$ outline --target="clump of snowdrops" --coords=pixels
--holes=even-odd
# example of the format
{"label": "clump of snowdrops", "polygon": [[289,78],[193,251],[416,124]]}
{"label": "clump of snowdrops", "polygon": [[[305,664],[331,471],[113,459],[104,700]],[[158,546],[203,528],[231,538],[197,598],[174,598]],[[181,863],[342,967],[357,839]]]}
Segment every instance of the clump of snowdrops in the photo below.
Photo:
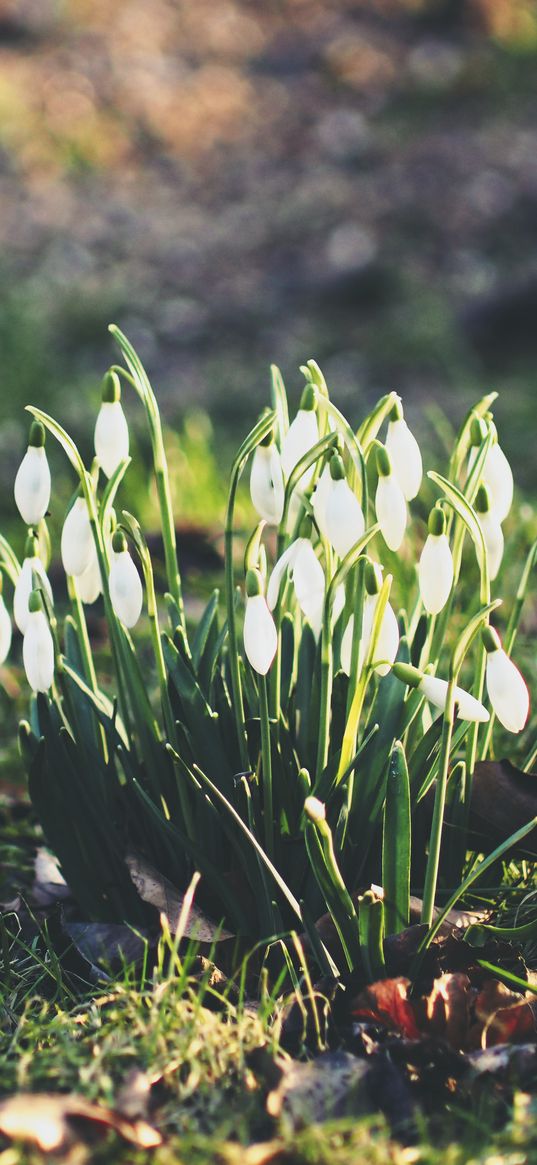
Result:
{"label": "clump of snowdrops", "polygon": [[[3,574],[13,587],[13,618],[23,637],[23,661],[32,695],[29,718],[19,729],[32,799],[48,840],[82,909],[91,917],[143,923],[147,911],[129,875],[128,858],[137,855],[183,892],[199,870],[198,904],[212,921],[237,936],[237,953],[293,932],[307,932],[314,957],[324,971],[336,968],[313,923],[328,910],[339,933],[344,969],[359,966],[369,976],[383,973],[383,936],[408,926],[410,888],[422,897],[428,942],[439,924],[434,903],[447,907],[532,824],[479,861],[469,852],[468,819],[474,766],[493,749],[495,720],[513,734],[524,729],[530,708],[527,687],[511,656],[535,551],[531,551],[508,619],[500,612],[503,640],[491,623],[502,600],[493,592],[503,553],[502,525],[511,507],[514,481],[491,415],[495,393],[483,398],[463,421],[445,476],[431,469],[424,483],[421,453],[395,392],[383,397],[355,432],[333,402],[314,360],[302,369],[306,384],[292,421],[280,371],[272,370],[272,403],[243,442],[232,465],[225,525],[225,612],[215,591],[195,631],[187,628],[161,424],[155,396],[137,354],[117,328],[112,328],[126,364],[107,372],[95,432],[95,461],[87,468],[71,438],[51,416],[32,406],[29,444],[15,481],[15,501],[29,532],[22,565],[4,538],[0,544]],[[152,446],[168,591],[158,596],[144,531],[122,502],[128,492],[129,434],[121,402],[121,385],[136,392],[145,411]],[[63,526],[60,548],[71,606],[60,628],[46,571],[50,551],[45,518],[54,501],[45,435],[54,437],[73,467],[75,493]],[[104,604],[110,656],[105,675],[97,675],[84,610],[99,599]],[[238,480],[246,472],[258,521],[244,548],[233,527]],[[0,600],[0,655],[5,661],[11,646],[11,617]],[[398,610],[392,591],[399,561],[407,577],[406,610]],[[452,844],[442,848],[448,809]],[[143,612],[150,637],[134,631]]]}

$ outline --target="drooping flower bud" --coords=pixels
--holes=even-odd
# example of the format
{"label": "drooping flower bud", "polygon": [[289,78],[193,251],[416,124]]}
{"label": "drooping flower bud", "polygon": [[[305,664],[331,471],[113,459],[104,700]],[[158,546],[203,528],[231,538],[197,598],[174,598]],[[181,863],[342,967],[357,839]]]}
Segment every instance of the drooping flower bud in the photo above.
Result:
{"label": "drooping flower bud", "polygon": [[[500,446],[497,439],[496,427],[492,424],[493,441],[485,458],[481,474],[481,480],[488,490],[490,495],[490,507],[498,523],[502,523],[509,513],[513,500],[514,484],[512,471],[507,458]],[[486,423],[475,417],[471,429],[471,445],[468,465],[471,471],[477,457],[479,448],[487,434]]]}
{"label": "drooping flower bud", "polygon": [[278,644],[278,635],[274,620],[270,611],[263,593],[263,584],[261,576],[258,571],[248,570],[246,577],[246,604],[243,635],[245,653],[252,668],[260,675],[266,675],[272,663],[276,653]]}
{"label": "drooping flower bud", "polygon": [[475,501],[475,507],[483,533],[487,554],[489,569],[489,574],[491,581],[497,577],[502,561],[504,549],[504,538],[502,530],[496,511],[491,508],[491,501],[490,494],[486,486],[482,484],[478,490]]}
{"label": "drooping flower bud", "polygon": [[378,474],[378,482],[375,500],[376,513],[381,532],[389,548],[393,551],[398,551],[404,537],[407,520],[407,511],[406,502],[400,485],[393,471],[390,456],[385,447],[378,447],[376,454],[376,459]]}
{"label": "drooping flower bud", "polygon": [[12,630],[11,619],[7,610],[2,593],[3,583],[3,576],[0,571],[0,665],[4,663],[9,653],[12,637]]}
{"label": "drooping flower bud", "polygon": [[326,820],[326,806],[320,799],[311,795],[304,800],[304,812],[313,822],[320,824]]}
{"label": "drooping flower bud", "polygon": [[328,538],[326,522],[326,508],[332,485],[332,479],[329,462],[324,465],[324,466],[311,497],[311,501],[314,517],[319,531],[322,536]]}
{"label": "drooping flower bud", "polygon": [[[317,422],[315,387],[311,384],[307,384],[303,391],[299,409],[282,442],[281,463],[285,478],[288,479],[293,470],[301,458],[316,444],[319,439],[318,420]],[[313,466],[302,475],[298,487],[298,491],[303,492],[311,482],[314,470]]]}
{"label": "drooping flower bud", "polygon": [[529,694],[527,686],[519,670],[501,646],[500,638],[493,628],[489,626],[482,633],[483,642],[487,652],[486,669],[486,682],[487,692],[493,709],[500,723],[510,732],[517,733],[522,731],[527,721],[529,712]]}
{"label": "drooping flower bud", "polygon": [[[388,600],[385,607],[371,663],[372,668],[381,676],[387,675],[393,664],[397,654],[400,639],[398,622],[392,607]],[[368,563],[365,572],[365,580],[366,592],[364,600],[362,618],[362,632],[357,673],[360,674],[363,664],[369,652],[379,597],[380,583],[377,571],[373,563]],[[354,616],[351,616],[342,638],[341,649],[341,667],[349,676],[351,670],[352,644],[354,625]]]}
{"label": "drooping flower bud", "polygon": [[325,578],[323,569],[316,555],[308,536],[303,531],[308,531],[308,520],[306,519],[301,528],[301,535],[284,552],[274,567],[269,580],[267,595],[267,602],[270,610],[274,609],[277,603],[283,579],[287,571],[294,586],[297,601],[305,617],[309,620],[315,635],[318,636],[321,628],[325,588]]}
{"label": "drooping flower bud", "polygon": [[389,421],[386,440],[386,446],[392,462],[393,470],[404,496],[407,501],[412,500],[418,494],[421,484],[423,472],[422,459],[418,443],[404,419],[402,405],[399,400],[394,407]]}
{"label": "drooping flower bud", "polygon": [[112,543],[112,559],[109,577],[109,583],[110,597],[115,614],[128,629],[134,627],[140,616],[143,604],[143,587],[134,562],[128,550],[125,537],[121,531],[116,531],[113,536]]}
{"label": "drooping flower bud", "polygon": [[271,525],[279,525],[283,512],[285,490],[280,456],[271,432],[269,438],[256,447],[253,455],[250,478],[250,493],[253,504],[261,518]]}
{"label": "drooping flower bud", "polygon": [[36,526],[48,511],[51,489],[51,477],[45,450],[45,430],[41,422],[35,421],[30,426],[28,447],[16,476],[14,490],[15,502],[24,522],[29,526]]}
{"label": "drooping flower bud", "polygon": [[27,624],[23,640],[23,662],[28,683],[34,692],[47,692],[52,683],[54,674],[54,644],[48,621],[43,609],[41,593],[36,590],[30,592]]}
{"label": "drooping flower bud", "polygon": [[[419,689],[430,703],[444,711],[446,706],[448,689],[448,682],[437,677],[422,672],[418,669],[407,664],[395,663],[393,667],[393,674],[404,683]],[[465,690],[455,685],[454,693],[456,714],[459,719],[471,722],[487,722],[490,718],[489,713],[482,703]]]}
{"label": "drooping flower bud", "polygon": [[342,559],[363,535],[365,528],[364,517],[358,499],[347,482],[342,457],[336,452],[330,460],[330,483],[326,498],[324,515],[327,537],[336,552]]}
{"label": "drooping flower bud", "polygon": [[103,383],[100,410],[97,417],[94,435],[94,443],[96,458],[105,475],[110,478],[118,467],[129,455],[129,434],[128,427],[121,403],[121,388],[119,378],[116,373],[111,371],[106,374]]}
{"label": "drooping flower bud", "polygon": [[79,595],[82,602],[87,605],[93,604],[102,592],[102,582],[98,558],[95,546],[93,546],[92,556],[88,565],[82,575],[78,576],[77,581],[77,586]]}
{"label": "drooping flower bud", "polygon": [[429,532],[421,554],[418,570],[419,585],[422,601],[428,614],[437,614],[442,610],[450,595],[453,583],[454,573],[453,561],[448,539],[445,532],[446,523],[444,514],[440,506],[434,506],[429,516],[428,528]]}
{"label": "drooping flower bud", "polygon": [[27,626],[29,611],[28,607],[30,595],[34,587],[34,574],[38,577],[51,605],[53,604],[53,598],[51,586],[43,564],[38,556],[38,539],[32,535],[28,537],[25,550],[25,554],[20,573],[15,585],[13,609],[14,619],[19,630],[24,634]]}
{"label": "drooping flower bud", "polygon": [[61,540],[61,553],[62,561],[66,574],[76,577],[82,576],[92,561],[94,550],[94,540],[86,500],[82,497],[77,497],[67,515],[62,529]]}

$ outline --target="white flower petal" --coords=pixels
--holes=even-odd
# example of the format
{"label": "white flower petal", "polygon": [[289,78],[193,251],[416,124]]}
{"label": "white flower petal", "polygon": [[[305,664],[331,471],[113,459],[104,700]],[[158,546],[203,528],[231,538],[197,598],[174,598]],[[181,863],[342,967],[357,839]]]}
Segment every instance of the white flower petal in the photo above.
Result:
{"label": "white flower petal", "polygon": [[391,604],[387,601],[372,662],[373,669],[382,677],[388,674],[395,660],[399,646],[399,629],[397,620]]}
{"label": "white flower petal", "polygon": [[113,553],[109,579],[110,598],[116,615],[124,624],[128,628],[132,628],[137,622],[140,616],[143,604],[143,587],[136,567],[128,550],[124,550],[117,553]]}
{"label": "white flower petal", "polygon": [[275,623],[266,601],[263,595],[259,594],[247,598],[244,623],[244,646],[246,655],[253,669],[260,675],[266,675],[271,665],[277,650],[278,638]]}
{"label": "white flower petal", "polygon": [[329,541],[338,555],[343,558],[363,535],[365,528],[364,517],[358,499],[345,479],[333,480],[326,500],[325,517],[326,530]]}
{"label": "white flower petal", "polygon": [[273,569],[269,580],[267,592],[267,602],[270,610],[274,610],[277,604],[283,579],[286,572],[291,566],[298,552],[301,540],[297,539],[287,547],[276,563]]}
{"label": "white flower petal", "polygon": [[66,574],[76,577],[81,576],[90,564],[94,547],[94,541],[86,502],[84,498],[77,498],[66,517],[61,534],[61,553],[62,561]]}
{"label": "white flower petal", "polygon": [[447,536],[443,534],[437,535],[429,534],[424,545],[420,559],[418,571],[420,593],[426,611],[430,614],[437,614],[442,610],[447,601],[452,588],[454,572],[452,555]]}
{"label": "white flower petal", "polygon": [[54,648],[52,636],[45,614],[42,610],[29,613],[27,625],[23,641],[23,661],[28,683],[34,692],[46,692],[52,684],[54,673]]}
{"label": "white flower petal", "polygon": [[483,479],[492,496],[492,507],[499,522],[504,521],[510,510],[513,499],[514,484],[512,471],[507,458],[497,441],[491,447],[487,456],[483,472]]}
{"label": "white flower petal", "polygon": [[402,543],[405,533],[407,518],[407,508],[403,493],[395,475],[392,473],[387,476],[380,476],[378,482],[375,501],[376,512],[382,535],[391,551],[397,551]]}
{"label": "white flower petal", "polygon": [[418,443],[403,417],[389,423],[387,433],[386,444],[392,463],[394,472],[405,498],[410,501],[418,494],[421,484],[423,471],[421,454]]}
{"label": "white flower petal", "polygon": [[[317,416],[314,410],[305,410],[299,409],[283,440],[281,456],[281,464],[285,478],[288,479],[292,471],[302,456],[306,453],[316,444],[319,439]],[[299,492],[303,492],[311,481],[314,470],[313,466],[301,477],[298,487]]]}
{"label": "white flower petal", "polygon": [[[458,718],[469,721],[486,722],[490,719],[489,713],[481,703],[469,693],[457,686],[455,690],[456,712]],[[447,681],[433,676],[425,675],[419,685],[420,690],[432,704],[444,711],[446,704],[448,685]]]}
{"label": "white flower petal", "polygon": [[88,605],[94,603],[102,591],[102,583],[98,559],[96,551],[94,546],[94,552],[89,564],[83,574],[77,578],[78,593],[82,602]]}
{"label": "white flower petal", "polygon": [[331,491],[332,479],[329,466],[325,465],[318,480],[311,499],[314,516],[319,530],[323,537],[328,537],[326,522],[326,508],[328,499]]}
{"label": "white flower petal", "polygon": [[96,457],[106,476],[110,478],[120,463],[128,457],[129,451],[129,434],[127,422],[122,408],[121,401],[102,402],[96,421],[94,437],[94,444]]}
{"label": "white flower petal", "polygon": [[28,607],[30,595],[34,588],[33,573],[38,576],[51,604],[53,603],[52,589],[44,567],[40,559],[36,556],[25,558],[15,586],[13,608],[14,620],[19,630],[24,634],[27,626],[29,615]]}
{"label": "white flower petal", "polygon": [[256,447],[253,456],[250,477],[250,493],[253,504],[261,518],[271,525],[279,525],[283,514],[284,498],[284,483],[279,452],[275,444],[271,443],[267,446],[260,445]]}
{"label": "white flower petal", "polygon": [[307,614],[307,608],[311,609],[311,603],[316,611],[319,604],[324,602],[325,580],[324,571],[308,539],[302,538],[297,540],[298,549],[290,572],[294,585],[297,600],[303,612]]}
{"label": "white flower petal", "polygon": [[487,553],[489,569],[489,574],[491,581],[496,578],[500,568],[503,556],[504,548],[504,538],[501,526],[498,520],[496,512],[492,509],[484,513],[479,513],[478,516],[483,532]]}
{"label": "white flower petal", "polygon": [[486,669],[486,683],[488,695],[495,714],[502,725],[511,733],[519,733],[525,726],[529,712],[529,691],[519,670],[502,648],[487,654]]}
{"label": "white flower petal", "polygon": [[14,488],[14,494],[17,507],[26,525],[35,527],[45,515],[49,507],[51,488],[51,476],[44,447],[38,447],[30,445],[24,456],[16,476]]}
{"label": "white flower petal", "polygon": [[9,653],[12,637],[12,627],[11,620],[4,601],[3,596],[0,595],[0,664],[4,663]]}
{"label": "white flower petal", "polygon": [[345,604],[345,588],[344,584],[340,584],[336,589],[336,590],[332,606],[332,620],[334,624],[341,614]]}

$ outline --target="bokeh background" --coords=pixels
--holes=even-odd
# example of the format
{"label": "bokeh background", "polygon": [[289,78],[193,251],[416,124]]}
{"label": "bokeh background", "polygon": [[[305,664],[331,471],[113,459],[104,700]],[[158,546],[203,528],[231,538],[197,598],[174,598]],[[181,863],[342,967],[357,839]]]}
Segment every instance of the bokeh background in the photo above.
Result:
{"label": "bokeh background", "polygon": [[526,0],[150,0],[0,0],[0,478],[3,512],[12,511],[11,483],[24,443],[23,404],[33,400],[55,411],[84,445],[92,424],[102,372],[115,357],[106,326],[113,319],[127,332],[146,362],[171,425],[194,405],[205,407],[219,431],[218,452],[226,448],[226,434],[242,433],[267,395],[269,363],[277,362],[297,399],[300,362],[316,356],[340,405],[357,421],[365,404],[392,387],[401,392],[415,417],[435,418],[438,407],[458,418],[475,395],[498,388],[504,445],[517,460],[518,480],[531,489],[537,485],[534,461],[537,321],[537,12]]}

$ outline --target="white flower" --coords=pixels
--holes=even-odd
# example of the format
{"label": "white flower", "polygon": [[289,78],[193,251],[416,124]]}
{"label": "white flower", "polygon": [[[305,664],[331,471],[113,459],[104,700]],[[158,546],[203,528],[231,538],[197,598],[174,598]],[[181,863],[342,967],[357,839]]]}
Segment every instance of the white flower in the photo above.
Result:
{"label": "white flower", "polygon": [[[24,559],[14,590],[13,614],[15,622],[19,630],[24,634],[27,626],[29,614],[29,601],[31,593],[34,588],[33,575],[37,575],[52,606],[53,600],[52,589],[43,564],[36,554],[32,553]],[[34,542],[34,547],[38,544]]]}
{"label": "white flower", "polygon": [[376,513],[381,532],[388,547],[393,551],[397,551],[402,543],[406,529],[407,517],[407,506],[402,490],[396,477],[392,470],[389,456],[385,449],[377,449],[377,463],[379,474],[375,500]]}
{"label": "white flower", "polygon": [[126,546],[126,541],[122,535],[115,533],[113,540],[112,560],[109,577],[109,583],[110,597],[115,614],[128,629],[134,627],[140,616],[143,604],[143,587],[135,564]]}
{"label": "white flower", "polygon": [[421,454],[418,443],[403,417],[401,406],[397,405],[395,410],[396,414],[388,425],[386,444],[392,463],[394,472],[406,500],[411,500],[418,494],[421,484],[423,471]]}
{"label": "white flower", "polygon": [[358,499],[346,481],[342,459],[337,454],[332,458],[330,472],[330,484],[326,492],[326,499],[324,505],[324,520],[327,537],[336,552],[342,559],[363,535],[365,528],[364,517]]}
{"label": "white flower", "polygon": [[300,536],[286,549],[274,567],[268,583],[267,600],[269,609],[273,610],[277,604],[281,586],[285,573],[289,571],[289,577],[293,583],[297,601],[303,613],[310,623],[317,638],[321,630],[325,588],[325,578],[323,569],[308,538]]}
{"label": "white flower", "polygon": [[312,508],[316,523],[322,536],[328,538],[326,522],[326,509],[327,503],[331,490],[332,478],[329,465],[325,464],[314,490],[311,498]]}
{"label": "white flower", "polygon": [[69,511],[64,523],[61,536],[61,557],[66,574],[76,577],[81,576],[93,560],[94,542],[86,500],[82,497],[78,497]]}
{"label": "white flower", "polygon": [[442,610],[450,595],[453,583],[454,571],[452,555],[448,539],[445,533],[445,519],[440,507],[435,507],[431,512],[429,520],[429,533],[423,548],[418,567],[418,574],[420,593],[426,611],[430,614],[437,614]]}
{"label": "white flower", "polygon": [[519,670],[503,649],[498,636],[492,628],[487,628],[483,635],[487,651],[486,672],[486,682],[487,692],[493,709],[500,723],[511,733],[520,733],[527,722],[529,711],[529,691]]}
{"label": "white flower", "polygon": [[266,675],[272,663],[277,650],[278,638],[275,623],[264,596],[260,593],[247,597],[243,632],[245,653],[253,669],[260,675]]}
{"label": "white flower", "polygon": [[129,456],[129,434],[127,422],[120,401],[120,383],[116,373],[110,372],[105,378],[102,394],[102,402],[95,426],[94,441],[95,453],[99,464],[106,476],[110,478],[121,463]]}
{"label": "white flower", "polygon": [[[399,645],[399,629],[397,620],[391,604],[387,601],[378,635],[371,666],[381,676],[387,675],[396,658]],[[359,652],[358,671],[359,675],[370,648],[374,622],[379,596],[367,594],[364,601],[362,621],[362,635]],[[352,643],[354,624],[354,616],[351,616],[342,638],[341,649],[341,667],[349,676],[351,671]]]}
{"label": "white flower", "polygon": [[314,822],[321,823],[326,820],[326,806],[320,799],[311,795],[304,800],[304,811],[309,818]]}
{"label": "white flower", "polygon": [[504,538],[497,512],[492,506],[492,500],[490,492],[487,487],[481,484],[476,497],[476,510],[483,534],[486,548],[490,579],[494,581],[499,571],[502,560],[504,548]]}
{"label": "white flower", "polygon": [[36,527],[48,510],[51,490],[51,477],[44,446],[45,430],[39,422],[34,422],[30,429],[29,444],[16,476],[14,490],[16,505],[26,525]]}
{"label": "white flower", "polygon": [[77,586],[79,595],[82,602],[89,605],[96,601],[96,600],[102,592],[102,582],[97,552],[93,545],[93,552],[91,560],[83,573],[77,579]]}
{"label": "white flower", "polygon": [[[315,391],[312,385],[308,385],[304,390],[300,407],[282,442],[281,463],[285,478],[288,479],[298,462],[319,440],[319,434],[317,416],[315,410]],[[314,471],[313,465],[302,476],[298,484],[298,492],[303,493],[311,481]]]}
{"label": "white flower", "polygon": [[0,664],[4,663],[9,653],[12,637],[12,629],[11,620],[2,595],[0,593]]}
{"label": "white flower", "polygon": [[[507,458],[497,441],[490,446],[482,469],[481,480],[490,492],[491,507],[498,522],[503,522],[509,513],[513,500],[514,484],[512,471]],[[470,448],[469,468],[470,472],[478,454],[478,449],[475,445]]]}
{"label": "white flower", "polygon": [[253,455],[250,478],[250,493],[253,504],[261,518],[271,525],[279,525],[282,517],[284,504],[284,483],[280,457],[276,444],[272,441],[267,445],[261,444],[256,447]]}
{"label": "white flower", "polygon": [[[468,721],[487,722],[490,718],[488,711],[476,698],[460,687],[456,686],[454,692],[457,718]],[[424,675],[418,686],[430,703],[444,711],[446,706],[448,682],[430,675]]]}
{"label": "white flower", "polygon": [[47,619],[41,605],[41,596],[35,590],[30,597],[30,607],[26,629],[24,633],[23,646],[23,661],[28,683],[34,692],[47,692],[52,683],[54,674],[54,648],[53,639]]}

